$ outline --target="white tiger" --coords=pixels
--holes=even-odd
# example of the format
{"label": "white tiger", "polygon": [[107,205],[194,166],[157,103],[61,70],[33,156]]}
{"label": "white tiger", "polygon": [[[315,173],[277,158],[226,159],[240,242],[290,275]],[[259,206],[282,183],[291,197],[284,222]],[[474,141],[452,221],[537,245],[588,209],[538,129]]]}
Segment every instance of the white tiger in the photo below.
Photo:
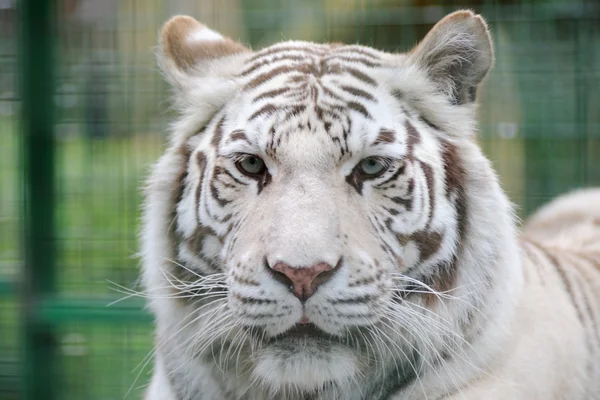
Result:
{"label": "white tiger", "polygon": [[600,256],[597,246],[573,249],[543,245],[532,226],[532,239],[518,239],[513,211],[490,165],[475,142],[475,100],[477,89],[494,62],[491,42],[485,20],[469,11],[458,11],[442,19],[416,48],[406,54],[391,54],[356,45],[284,42],[254,52],[185,16],[174,17],[164,25],[160,38],[159,63],[175,91],[174,100],[181,115],[172,128],[170,145],[153,170],[147,186],[142,235],[143,279],[156,321],[155,371],[145,397],[149,400],[278,399],[302,400],[457,399],[600,399],[600,342],[598,324],[600,305]]}

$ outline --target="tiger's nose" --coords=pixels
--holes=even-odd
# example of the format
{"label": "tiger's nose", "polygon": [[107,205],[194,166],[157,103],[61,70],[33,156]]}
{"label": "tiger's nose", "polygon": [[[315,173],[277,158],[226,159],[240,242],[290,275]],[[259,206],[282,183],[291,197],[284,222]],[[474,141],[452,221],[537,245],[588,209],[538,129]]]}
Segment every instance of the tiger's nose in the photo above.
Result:
{"label": "tiger's nose", "polygon": [[273,276],[279,281],[288,286],[294,295],[302,301],[305,301],[314,294],[318,287],[330,280],[341,265],[341,258],[336,267],[324,262],[315,264],[309,267],[293,267],[283,262],[279,262],[269,268],[273,271]]}

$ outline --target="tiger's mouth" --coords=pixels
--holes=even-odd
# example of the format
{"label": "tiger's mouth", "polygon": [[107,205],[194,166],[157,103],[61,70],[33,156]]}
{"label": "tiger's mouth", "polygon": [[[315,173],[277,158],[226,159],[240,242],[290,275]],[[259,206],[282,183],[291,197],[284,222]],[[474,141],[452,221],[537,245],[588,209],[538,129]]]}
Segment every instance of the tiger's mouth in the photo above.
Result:
{"label": "tiger's mouth", "polygon": [[311,323],[301,324],[296,324],[286,331],[270,339],[275,340],[289,338],[314,339],[333,339],[334,337],[328,334],[316,326],[315,324]]}
{"label": "tiger's mouth", "polygon": [[317,345],[333,345],[337,344],[346,345],[348,340],[345,337],[333,335],[326,332],[321,329],[316,325],[312,323],[308,323],[306,324],[296,324],[286,331],[277,335],[267,339],[266,343],[275,345],[280,343],[299,344],[304,346]]}
{"label": "tiger's mouth", "polygon": [[318,326],[312,323],[301,324],[297,323],[285,331],[274,336],[266,336],[263,329],[252,328],[249,332],[255,339],[264,344],[274,344],[292,342],[305,343],[307,344],[320,342],[321,343],[329,342],[330,343],[344,343],[345,339],[328,333],[319,328]]}

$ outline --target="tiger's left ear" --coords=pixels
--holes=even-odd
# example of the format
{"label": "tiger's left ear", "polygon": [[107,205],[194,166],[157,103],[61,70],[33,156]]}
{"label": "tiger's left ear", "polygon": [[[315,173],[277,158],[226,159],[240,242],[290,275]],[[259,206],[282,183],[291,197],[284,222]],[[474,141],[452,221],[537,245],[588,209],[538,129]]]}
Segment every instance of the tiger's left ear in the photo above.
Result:
{"label": "tiger's left ear", "polygon": [[435,84],[440,91],[449,97],[451,102],[458,105],[471,103],[475,101],[477,88],[492,67],[494,58],[493,48],[487,25],[482,17],[470,11],[457,11],[445,17],[434,26],[426,36],[409,55],[408,62],[416,64],[419,68],[424,70],[426,74]]}
{"label": "tiger's left ear", "polygon": [[187,83],[187,78],[209,76],[224,76],[231,72],[237,66],[236,56],[250,51],[248,48],[208,28],[189,16],[175,16],[165,23],[160,33],[159,42],[158,62],[170,84],[184,90]]}

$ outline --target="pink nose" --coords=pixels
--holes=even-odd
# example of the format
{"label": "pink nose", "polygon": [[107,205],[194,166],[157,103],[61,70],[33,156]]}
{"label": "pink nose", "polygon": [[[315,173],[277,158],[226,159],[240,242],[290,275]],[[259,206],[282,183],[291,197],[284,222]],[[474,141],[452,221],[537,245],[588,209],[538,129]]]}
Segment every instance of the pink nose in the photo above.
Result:
{"label": "pink nose", "polygon": [[295,296],[304,301],[313,295],[317,288],[329,280],[337,270],[341,263],[341,259],[335,267],[325,262],[315,264],[309,267],[292,267],[280,261],[271,268],[280,274],[274,274],[276,279],[289,286]]}

